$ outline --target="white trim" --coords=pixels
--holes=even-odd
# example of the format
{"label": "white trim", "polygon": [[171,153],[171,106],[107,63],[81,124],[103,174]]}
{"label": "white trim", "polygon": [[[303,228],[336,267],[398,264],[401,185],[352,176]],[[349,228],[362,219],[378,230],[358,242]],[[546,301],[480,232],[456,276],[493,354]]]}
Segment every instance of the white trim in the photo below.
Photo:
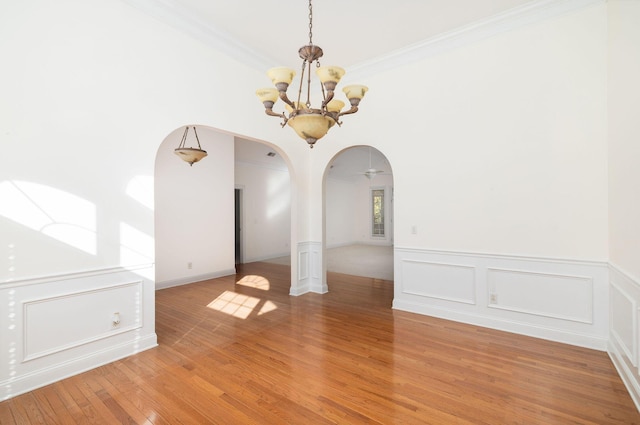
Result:
{"label": "white trim", "polygon": [[565,279],[578,280],[587,285],[592,297],[589,300],[589,310],[591,314],[587,317],[581,318],[563,314],[554,314],[547,312],[534,310],[490,302],[488,307],[510,311],[565,320],[589,324],[593,324],[593,300],[594,282],[592,277],[588,276],[572,275],[564,273],[548,273],[524,270],[517,268],[487,267],[487,283],[490,293],[494,293],[495,289],[491,278],[492,272],[501,273],[510,273],[519,274],[525,276],[534,276]]}
{"label": "white trim", "polygon": [[478,314],[469,314],[461,311],[435,306],[425,306],[421,304],[394,300],[392,308],[411,312],[474,325],[549,340],[598,350],[605,351],[607,346],[607,338],[576,332],[535,325],[514,320],[506,320]]}
{"label": "white trim", "polygon": [[[537,0],[469,24],[350,67],[349,76],[355,80],[376,74],[432,56],[537,22],[572,12],[596,4],[606,3],[606,0]],[[235,39],[229,34],[205,22],[189,9],[172,0],[121,0],[126,3],[184,33],[188,34],[234,59],[256,70],[263,71],[275,65],[278,61],[254,50]]]}
{"label": "white trim", "polygon": [[[605,262],[571,260],[479,253],[457,252],[394,247],[394,260],[395,291],[393,308],[477,325],[599,350],[606,350],[610,327],[609,312],[609,270]],[[410,262],[443,263],[476,268],[474,288],[477,299],[475,304],[466,304],[448,296],[464,289],[468,283],[455,276],[443,278],[429,270],[405,269],[404,265]],[[543,287],[555,288],[555,279],[568,277],[586,283],[582,296],[587,304],[563,295],[562,288],[558,288],[560,298],[547,298],[543,292],[536,292],[536,281],[530,281],[526,276],[532,276],[539,280]],[[518,288],[510,286],[498,290],[492,287],[491,272],[500,270],[526,274],[520,284],[528,285],[523,290],[533,291],[534,297],[524,298],[518,296]],[[570,303],[566,305],[569,314],[563,315],[560,307],[563,302]],[[497,304],[500,299],[507,300],[505,305]],[[429,294],[420,293],[422,286]]]}
{"label": "white trim", "polygon": [[[640,411],[640,370],[638,369],[639,357],[640,327],[640,311],[638,307],[640,300],[640,280],[629,274],[613,263],[609,263],[610,276],[609,281],[610,290],[615,290],[631,304],[631,323],[632,335],[632,347],[627,346],[615,327],[616,323],[612,319],[611,321],[607,351],[617,371],[636,406]],[[612,304],[615,298],[611,297],[610,314],[613,318],[613,312],[621,306]]]}
{"label": "white trim", "polygon": [[[637,363],[638,355],[637,351],[638,341],[638,325],[637,321],[638,315],[638,309],[636,300],[626,291],[622,287],[618,285],[610,278],[610,289],[616,291],[629,302],[631,307],[632,321],[632,347],[628,347],[614,326],[614,322],[611,320],[610,335],[610,339],[613,338],[622,349],[624,353],[630,360],[634,367],[637,367]],[[610,315],[613,316],[613,311],[617,306],[610,305]]]}
{"label": "white trim", "polygon": [[506,11],[441,34],[431,38],[353,66],[349,68],[349,77],[355,80],[380,73],[458,48],[462,46],[471,44],[498,34],[514,30],[530,24],[566,14],[595,4],[605,3],[607,0],[538,0]]}
{"label": "white trim", "polygon": [[140,298],[144,300],[144,285],[142,280],[125,282],[82,291],[71,292],[60,295],[42,297],[37,299],[27,300],[23,300],[23,321],[25,324],[23,327],[23,362],[26,362],[85,345],[99,340],[104,339],[120,334],[140,329],[144,327],[144,304],[141,304],[137,312],[137,316],[131,325],[119,327],[115,329],[107,330],[99,334],[95,334],[88,338],[78,340],[34,353],[30,353],[28,349],[30,337],[29,329],[27,326],[30,307],[39,304],[77,297],[114,290],[118,288],[137,287],[140,294]]}
{"label": "white trim", "polygon": [[148,263],[146,264],[128,266],[117,266],[93,269],[88,269],[70,273],[64,273],[53,275],[31,277],[15,280],[9,280],[4,282],[0,282],[0,289],[31,285],[59,281],[97,276],[99,275],[112,274],[124,272],[135,272],[142,269],[152,268],[155,263]]}
{"label": "white trim", "polygon": [[286,251],[278,254],[274,254],[268,255],[249,258],[246,258],[243,263],[248,263],[266,261],[277,258],[284,257],[288,257],[292,256],[290,251]]}
{"label": "white trim", "polygon": [[521,260],[539,262],[565,264],[581,265],[586,266],[601,267],[605,267],[610,264],[605,261],[595,261],[563,258],[557,257],[542,257],[521,255],[490,253],[463,251],[455,251],[428,249],[424,249],[412,247],[395,246],[395,251],[402,252],[427,253],[431,254],[442,255],[458,256],[462,255],[470,257],[475,257],[491,259]]}
{"label": "white trim", "polygon": [[214,26],[210,23],[205,22],[190,9],[173,0],[122,0],[129,5],[183,33],[187,34],[234,59],[254,69],[262,71],[271,67],[278,61],[254,50],[237,40],[228,33]]}
{"label": "white trim", "polygon": [[620,277],[625,280],[629,283],[634,285],[640,287],[640,277],[634,276],[620,267],[613,263],[609,262],[608,265],[610,269],[616,273]]}
{"label": "white trim", "polygon": [[155,333],[136,339],[132,344],[132,341],[126,341],[106,349],[90,353],[84,356],[77,358],[42,369],[0,382],[0,389],[2,389],[2,394],[0,394],[0,400],[5,400],[78,374],[85,372],[157,346],[157,339]]}
{"label": "white trim", "polygon": [[156,282],[155,290],[159,290],[198,282],[236,274],[236,269],[228,269],[216,272],[205,274],[180,278],[178,279],[168,280],[160,282]]}

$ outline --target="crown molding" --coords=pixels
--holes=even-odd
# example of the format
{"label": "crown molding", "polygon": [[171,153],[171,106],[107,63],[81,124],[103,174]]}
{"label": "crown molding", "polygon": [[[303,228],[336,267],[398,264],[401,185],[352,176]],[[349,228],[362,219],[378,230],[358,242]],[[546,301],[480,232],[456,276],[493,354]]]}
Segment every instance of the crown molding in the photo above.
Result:
{"label": "crown molding", "polygon": [[373,75],[405,65],[488,38],[495,35],[520,28],[530,24],[566,14],[596,4],[604,4],[608,0],[537,0],[455,29],[395,51],[372,59],[349,68],[350,76],[357,79]]}
{"label": "crown molding", "polygon": [[121,0],[124,2],[146,14],[168,25],[181,32],[189,35],[205,44],[246,65],[261,72],[265,69],[272,67],[276,60],[254,50],[237,40],[228,33],[205,22],[192,11],[173,0]]}
{"label": "crown molding", "polygon": [[[509,31],[534,23],[565,14],[596,4],[604,4],[608,0],[537,0],[464,26],[353,66],[349,70],[350,78],[363,78],[405,65]],[[235,39],[229,34],[206,23],[191,11],[173,0],[122,0],[122,1],[168,25],[199,40],[205,44],[250,67],[261,72],[278,61],[256,51]]]}

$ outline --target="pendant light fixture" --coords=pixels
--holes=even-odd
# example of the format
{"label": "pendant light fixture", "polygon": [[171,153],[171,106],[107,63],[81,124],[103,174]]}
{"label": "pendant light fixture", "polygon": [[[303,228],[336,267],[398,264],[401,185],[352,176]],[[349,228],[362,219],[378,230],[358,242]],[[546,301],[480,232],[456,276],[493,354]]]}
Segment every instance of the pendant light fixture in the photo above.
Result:
{"label": "pendant light fixture", "polygon": [[174,153],[186,162],[187,162],[192,166],[196,162],[207,156],[207,152],[201,148],[195,125],[193,126],[193,130],[197,142],[198,148],[192,147],[185,147],[186,142],[189,128],[187,125],[184,132],[179,146],[175,149]]}
{"label": "pendant light fixture", "polygon": [[[334,91],[341,78],[345,74],[345,70],[336,66],[320,66],[319,60],[323,55],[323,50],[312,42],[313,17],[311,0],[309,0],[309,44],[300,48],[298,52],[302,62],[300,81],[296,102],[291,101],[288,97],[286,92],[295,75],[295,70],[284,67],[271,68],[267,74],[277,88],[265,88],[257,90],[256,93],[264,105],[266,115],[283,118],[282,127],[286,124],[293,128],[296,133],[309,144],[310,148],[336,124],[341,125],[340,116],[357,113],[360,101],[368,90],[367,86],[359,85],[351,85],[343,88],[351,107],[343,112],[344,102],[334,98]],[[310,99],[311,83],[311,66],[316,63],[316,72],[320,80],[322,101],[318,108],[312,108]],[[289,114],[273,112],[273,107],[278,98],[282,99]],[[306,100],[303,100],[303,88],[306,75]]]}

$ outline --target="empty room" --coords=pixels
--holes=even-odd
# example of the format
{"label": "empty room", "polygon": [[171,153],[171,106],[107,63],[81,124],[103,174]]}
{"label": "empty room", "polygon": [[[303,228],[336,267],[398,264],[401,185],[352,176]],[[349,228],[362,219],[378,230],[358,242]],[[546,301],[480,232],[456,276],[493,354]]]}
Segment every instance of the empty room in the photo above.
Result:
{"label": "empty room", "polygon": [[640,143],[640,0],[477,0],[368,2],[288,0],[283,3],[186,0],[0,1],[0,142],[5,149],[0,162],[0,424],[60,423],[237,424],[253,423],[374,424],[617,424],[640,423]]}

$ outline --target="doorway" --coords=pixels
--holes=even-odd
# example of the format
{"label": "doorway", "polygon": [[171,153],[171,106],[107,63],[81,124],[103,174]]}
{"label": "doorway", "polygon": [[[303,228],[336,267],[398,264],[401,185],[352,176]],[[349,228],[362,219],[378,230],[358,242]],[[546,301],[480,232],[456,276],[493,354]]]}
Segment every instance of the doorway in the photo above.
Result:
{"label": "doorway", "polygon": [[241,264],[243,263],[242,246],[242,197],[243,193],[241,188],[234,188],[234,200],[235,222],[235,265]]}

